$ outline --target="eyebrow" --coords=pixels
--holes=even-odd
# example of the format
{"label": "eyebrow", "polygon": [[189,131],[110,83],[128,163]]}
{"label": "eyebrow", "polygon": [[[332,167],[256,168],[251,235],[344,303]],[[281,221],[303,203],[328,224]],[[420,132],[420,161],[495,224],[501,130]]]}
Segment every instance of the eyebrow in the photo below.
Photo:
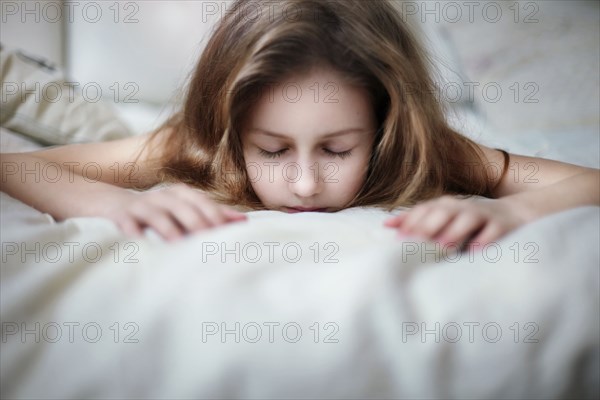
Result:
{"label": "eyebrow", "polygon": [[[348,128],[337,131],[328,133],[321,137],[326,138],[337,136],[339,136],[351,133],[362,132],[367,132],[367,129],[359,128]],[[282,138],[289,139],[290,137],[283,134],[279,133],[272,132],[264,129],[258,128],[254,128],[249,131],[254,132],[258,132],[267,135]]]}

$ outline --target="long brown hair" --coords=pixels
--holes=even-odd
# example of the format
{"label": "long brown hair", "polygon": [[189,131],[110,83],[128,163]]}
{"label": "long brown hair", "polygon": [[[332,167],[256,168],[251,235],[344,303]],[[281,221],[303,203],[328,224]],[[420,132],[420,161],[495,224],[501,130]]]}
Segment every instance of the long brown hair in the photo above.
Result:
{"label": "long brown hair", "polygon": [[190,77],[181,109],[154,132],[153,137],[165,129],[169,135],[161,150],[160,175],[163,180],[185,182],[211,193],[218,202],[255,209],[265,209],[252,189],[245,167],[239,130],[244,116],[251,110],[260,89],[287,76],[308,71],[315,65],[326,65],[334,68],[343,78],[345,83],[365,87],[370,95],[379,126],[370,159],[365,184],[347,206],[378,206],[390,209],[400,206],[408,206],[445,194],[479,195],[491,197],[490,181],[483,167],[485,156],[474,142],[450,128],[445,119],[443,106],[436,97],[430,58],[408,28],[398,8],[386,0],[361,1],[357,0],[324,1],[306,0],[253,1],[237,0],[216,26]]}

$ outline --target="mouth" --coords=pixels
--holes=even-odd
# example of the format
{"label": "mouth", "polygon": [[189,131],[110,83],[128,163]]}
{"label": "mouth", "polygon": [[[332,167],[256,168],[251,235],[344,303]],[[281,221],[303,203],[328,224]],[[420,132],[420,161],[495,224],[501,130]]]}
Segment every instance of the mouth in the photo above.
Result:
{"label": "mouth", "polygon": [[328,208],[314,208],[294,207],[284,207],[284,210],[289,213],[309,212],[326,212]]}

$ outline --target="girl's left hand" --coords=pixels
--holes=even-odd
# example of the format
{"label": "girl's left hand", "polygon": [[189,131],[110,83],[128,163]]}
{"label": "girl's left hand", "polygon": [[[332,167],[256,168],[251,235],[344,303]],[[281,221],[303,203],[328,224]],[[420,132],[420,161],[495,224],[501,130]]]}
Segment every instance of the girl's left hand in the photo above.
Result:
{"label": "girl's left hand", "polygon": [[519,208],[502,199],[485,201],[470,199],[462,199],[447,195],[438,198],[426,201],[401,214],[388,219],[384,222],[385,226],[398,229],[398,235],[414,236],[429,240],[441,242],[443,245],[453,243],[462,249],[466,245],[471,245],[475,247],[483,246],[500,238],[507,233],[528,222],[524,212],[519,212]]}

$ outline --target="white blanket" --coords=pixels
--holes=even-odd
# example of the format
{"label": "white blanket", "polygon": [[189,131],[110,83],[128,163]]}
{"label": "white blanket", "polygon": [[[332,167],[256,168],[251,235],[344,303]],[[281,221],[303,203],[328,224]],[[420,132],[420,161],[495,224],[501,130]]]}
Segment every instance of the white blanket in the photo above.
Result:
{"label": "white blanket", "polygon": [[248,222],[229,225],[170,244],[149,233],[143,240],[128,240],[110,222],[94,218],[78,218],[61,223],[1,193],[2,266],[0,271],[2,339],[1,360],[2,398],[140,398],[550,398],[597,397],[599,372],[599,207],[582,207],[550,216],[518,229],[484,251],[460,254],[409,238],[400,240],[381,222],[390,214],[374,208],[349,209],[336,214],[303,213],[290,215],[273,211],[251,212]]}
{"label": "white blanket", "polygon": [[[548,216],[518,229],[483,251],[460,254],[409,238],[400,240],[381,223],[390,214],[374,208],[356,208],[333,214],[285,214],[269,211],[248,213],[249,220],[198,234],[176,243],[166,243],[150,231],[142,240],[128,240],[106,219],[82,218],[56,223],[51,218],[0,192],[1,263],[0,268],[0,398],[151,398],[155,399],[214,398],[278,399],[290,398],[523,399],[600,398],[600,207],[583,207]],[[501,24],[481,19],[482,4],[475,4],[476,24],[472,23],[464,3],[462,22],[438,21],[429,9],[446,11],[446,5],[409,2],[417,23],[427,19],[442,56],[452,58],[448,82],[457,81],[465,94],[475,87],[473,102],[461,102],[457,112],[468,116],[449,117],[458,130],[483,144],[519,154],[550,158],[596,168],[600,168],[600,136],[598,132],[598,2],[499,2],[505,13]],[[77,23],[69,25],[69,69],[80,82],[105,82],[106,94],[128,69],[140,85],[142,102],[113,104],[134,132],[148,132],[170,113],[147,109],[148,91],[163,87],[163,98],[152,98],[161,104],[173,93],[165,67],[180,69],[189,49],[183,39],[197,40],[189,33],[204,27],[186,5],[168,9],[169,20],[177,22],[177,30],[155,29],[167,14],[161,9],[169,2],[154,2],[161,10],[142,7],[139,24],[113,24],[108,9],[103,24]],[[59,105],[74,111],[73,102],[62,101],[48,108],[30,96],[24,113],[10,125],[48,143],[67,143],[71,138],[99,140],[99,129],[106,128],[106,113],[93,112],[94,105],[80,102],[89,112],[61,112]],[[0,129],[0,152],[31,150],[40,146]],[[481,90],[490,83],[504,90],[501,102],[489,101]],[[149,70],[139,71],[141,57],[165,59],[170,63],[148,63]],[[13,72],[40,84],[40,77],[14,65]],[[121,37],[119,29],[127,30],[122,46],[106,38]],[[25,115],[48,122],[43,130]],[[481,124],[484,114],[495,129]],[[64,133],[47,138],[43,131]],[[69,122],[58,130],[55,121]],[[172,34],[181,36],[173,47]],[[129,57],[133,45],[140,51]],[[113,125],[117,116],[107,116]]]}

